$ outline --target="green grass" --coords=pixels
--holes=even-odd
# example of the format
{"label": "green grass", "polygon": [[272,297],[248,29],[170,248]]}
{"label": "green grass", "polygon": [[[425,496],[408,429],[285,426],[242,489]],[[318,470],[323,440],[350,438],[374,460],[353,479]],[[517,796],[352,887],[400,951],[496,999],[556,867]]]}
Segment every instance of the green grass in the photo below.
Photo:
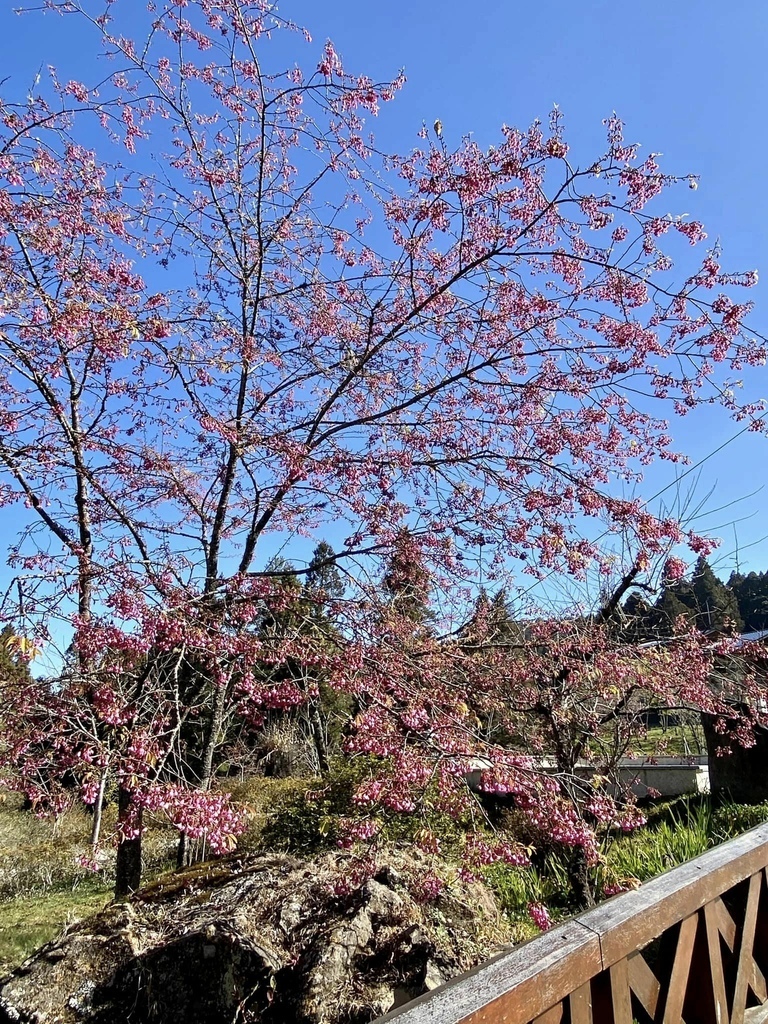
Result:
{"label": "green grass", "polygon": [[700,723],[696,721],[654,726],[648,728],[645,734],[632,741],[632,751],[638,754],[662,756],[694,756],[706,754],[707,750],[703,730]]}
{"label": "green grass", "polygon": [[712,835],[713,811],[709,800],[691,799],[672,805],[666,815],[662,816],[644,828],[618,838],[608,844],[605,853],[604,873],[610,879],[634,879],[645,881],[703,853],[717,842]]}
{"label": "green grass", "polygon": [[52,939],[67,925],[101,910],[111,898],[111,886],[99,881],[90,881],[73,888],[21,896],[0,902],[0,974],[19,964],[37,948]]}
{"label": "green grass", "polygon": [[511,926],[513,942],[522,942],[540,933],[528,914],[528,906],[531,902],[545,904],[554,922],[571,912],[568,903],[568,884],[562,864],[556,862],[555,858],[547,857],[544,868],[539,871],[536,867],[518,868],[503,864],[490,865],[484,872],[484,879],[492,890],[501,909]]}
{"label": "green grass", "polygon": [[[95,874],[80,864],[78,858],[88,853],[91,819],[80,806],[62,814],[56,821],[42,820],[22,808],[22,799],[16,794],[0,791],[0,974],[19,964],[38,946],[50,940],[67,924],[99,911],[111,897],[114,883],[114,851],[105,843],[103,868]],[[168,866],[174,850],[175,832],[155,827],[147,836],[145,847],[147,877]],[[114,823],[115,808],[109,805],[105,814],[105,830],[107,834]]]}

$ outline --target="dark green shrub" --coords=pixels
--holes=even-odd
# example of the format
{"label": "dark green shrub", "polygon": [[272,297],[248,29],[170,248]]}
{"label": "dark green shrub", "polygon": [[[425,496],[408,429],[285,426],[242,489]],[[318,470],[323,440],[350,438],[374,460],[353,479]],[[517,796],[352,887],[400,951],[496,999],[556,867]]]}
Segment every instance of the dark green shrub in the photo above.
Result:
{"label": "dark green shrub", "polygon": [[261,845],[266,848],[277,849],[306,854],[330,848],[338,843],[342,818],[361,816],[351,799],[359,783],[370,774],[371,768],[367,758],[344,759],[339,758],[332,761],[328,775],[322,779],[309,780],[300,788],[295,787],[284,797],[267,809],[267,821],[261,833]]}
{"label": "dark green shrub", "polygon": [[713,812],[711,830],[715,842],[722,842],[734,837],[768,820],[768,802],[752,805],[731,803],[723,804]]}

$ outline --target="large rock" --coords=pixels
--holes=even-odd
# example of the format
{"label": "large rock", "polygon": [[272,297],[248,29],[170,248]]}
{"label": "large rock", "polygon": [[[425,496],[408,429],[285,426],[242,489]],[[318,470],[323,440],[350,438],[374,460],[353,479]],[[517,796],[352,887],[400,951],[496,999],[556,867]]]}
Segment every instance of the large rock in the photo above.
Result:
{"label": "large rock", "polygon": [[360,871],[360,861],[350,854],[331,854],[311,862],[276,856],[219,862],[161,880],[126,903],[114,904],[95,917],[77,925],[41,949],[0,983],[0,1024],[111,1024],[129,1020],[135,1024],[200,1024],[235,1020],[243,1024],[362,1024],[487,957],[505,939],[505,930],[489,892],[477,884],[457,890],[429,905],[415,900],[408,884],[427,868],[416,856],[392,852],[372,870]]}

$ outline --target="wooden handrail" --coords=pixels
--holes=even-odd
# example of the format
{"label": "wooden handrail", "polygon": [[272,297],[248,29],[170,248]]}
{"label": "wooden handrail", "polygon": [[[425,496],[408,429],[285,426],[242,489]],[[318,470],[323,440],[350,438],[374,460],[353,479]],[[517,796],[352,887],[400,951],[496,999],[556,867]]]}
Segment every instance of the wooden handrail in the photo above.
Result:
{"label": "wooden handrail", "polygon": [[710,1024],[742,1024],[768,1018],[768,822],[686,863],[491,960],[472,971],[380,1018],[379,1024],[620,1024]]}

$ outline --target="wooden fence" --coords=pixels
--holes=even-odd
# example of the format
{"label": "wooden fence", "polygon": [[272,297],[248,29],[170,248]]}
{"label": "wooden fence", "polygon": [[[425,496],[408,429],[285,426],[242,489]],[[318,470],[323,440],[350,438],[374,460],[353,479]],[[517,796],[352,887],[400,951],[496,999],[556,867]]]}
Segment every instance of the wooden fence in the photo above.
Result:
{"label": "wooden fence", "polygon": [[611,1024],[679,1024],[751,1024],[768,1019],[768,823],[722,845],[628,893],[619,896],[490,961],[471,972],[381,1018],[379,1024]]}

